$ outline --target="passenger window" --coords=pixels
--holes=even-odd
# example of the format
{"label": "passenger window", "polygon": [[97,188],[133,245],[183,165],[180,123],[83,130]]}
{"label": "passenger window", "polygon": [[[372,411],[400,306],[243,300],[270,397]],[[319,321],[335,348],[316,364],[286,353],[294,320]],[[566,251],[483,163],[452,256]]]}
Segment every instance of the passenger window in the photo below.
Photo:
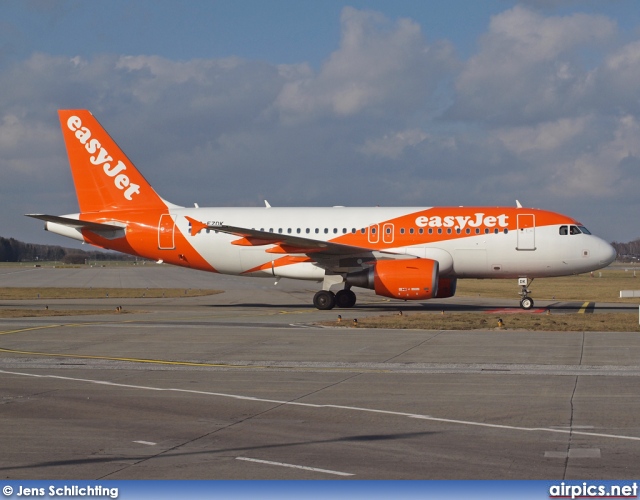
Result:
{"label": "passenger window", "polygon": [[[428,234],[432,234],[433,232],[433,228],[429,228],[428,230]],[[420,231],[421,233],[421,235],[423,231],[422,227]]]}
{"label": "passenger window", "polygon": [[489,234],[490,232],[489,228],[485,228],[484,232],[485,234]]}
{"label": "passenger window", "polygon": [[405,234],[405,229],[403,228],[400,229],[400,234]]}
{"label": "passenger window", "polygon": [[377,228],[373,227],[371,229],[371,234],[375,234],[376,233],[376,229]]}
{"label": "passenger window", "polygon": [[344,227],[342,231],[344,235],[345,234],[347,233],[347,229],[345,228]]}
{"label": "passenger window", "polygon": [[475,231],[476,234],[480,234],[480,232],[481,232],[479,228],[476,228]]}
{"label": "passenger window", "polygon": [[361,234],[365,234],[366,232],[366,228],[363,228],[359,231],[361,231]]}
{"label": "passenger window", "polygon": [[319,234],[319,228],[315,228],[315,233],[318,234]]}
{"label": "passenger window", "polygon": [[468,227],[466,230],[466,234],[470,234],[471,232],[471,231]]}
{"label": "passenger window", "polygon": [[447,229],[447,234],[451,234],[452,233],[452,229],[450,228]]}
{"label": "passenger window", "polygon": [[461,229],[459,228],[457,228],[456,231],[457,234],[460,234],[461,233]]}
{"label": "passenger window", "polygon": [[438,228],[438,234],[442,234],[442,228]]}
{"label": "passenger window", "polygon": [[334,228],[333,231],[334,234],[337,234],[338,233],[338,229],[336,228]]}
{"label": "passenger window", "polygon": [[568,233],[568,226],[564,225],[561,225],[559,229],[559,234],[562,235],[567,235]]}
{"label": "passenger window", "polygon": [[281,228],[279,228],[278,231],[278,233],[283,233],[283,229]]}
{"label": "passenger window", "polygon": [[306,228],[306,233],[309,234],[310,232],[310,228]]}
{"label": "passenger window", "polygon": [[329,229],[327,228],[325,228],[324,231],[325,234],[328,234],[329,233]]}
{"label": "passenger window", "polygon": [[509,231],[508,228],[505,228],[503,232],[505,233],[503,234],[508,234]]}
{"label": "passenger window", "polygon": [[410,234],[414,234],[414,228],[410,228]]}
{"label": "passenger window", "polygon": [[351,232],[353,233],[351,234],[355,234],[356,232],[356,228],[352,228]]}
{"label": "passenger window", "polygon": [[292,233],[292,229],[290,228],[288,228],[287,231],[288,234],[291,234]]}
{"label": "passenger window", "polygon": [[296,229],[297,234],[300,234],[301,233],[301,229],[299,228]]}

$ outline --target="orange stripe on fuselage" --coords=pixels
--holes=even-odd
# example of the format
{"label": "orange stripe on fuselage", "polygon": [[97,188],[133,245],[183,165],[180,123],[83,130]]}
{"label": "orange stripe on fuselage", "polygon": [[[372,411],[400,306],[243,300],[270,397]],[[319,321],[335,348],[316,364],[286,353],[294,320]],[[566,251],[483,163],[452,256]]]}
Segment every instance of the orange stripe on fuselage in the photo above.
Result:
{"label": "orange stripe on fuselage", "polygon": [[[500,232],[518,230],[518,215],[531,214],[535,215],[535,227],[563,224],[580,224],[576,220],[558,213],[535,209],[496,207],[434,207],[395,218],[382,221],[368,226],[363,234],[358,227],[355,233],[350,232],[329,240],[333,242],[368,248],[375,250],[424,244],[429,244],[487,234],[493,234],[496,229]],[[376,235],[371,234],[371,227],[376,229]],[[386,235],[387,229],[392,232]],[[350,226],[347,230],[352,231]]]}

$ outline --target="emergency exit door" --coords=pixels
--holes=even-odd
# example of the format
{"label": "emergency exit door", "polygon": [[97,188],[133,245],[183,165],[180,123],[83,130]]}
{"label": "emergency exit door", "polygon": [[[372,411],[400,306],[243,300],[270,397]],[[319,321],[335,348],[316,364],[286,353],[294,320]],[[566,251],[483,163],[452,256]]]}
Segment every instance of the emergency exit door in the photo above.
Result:
{"label": "emergency exit door", "polygon": [[174,234],[175,228],[175,221],[174,216],[167,214],[162,214],[159,222],[158,233],[158,248],[164,250],[171,250],[175,248]]}

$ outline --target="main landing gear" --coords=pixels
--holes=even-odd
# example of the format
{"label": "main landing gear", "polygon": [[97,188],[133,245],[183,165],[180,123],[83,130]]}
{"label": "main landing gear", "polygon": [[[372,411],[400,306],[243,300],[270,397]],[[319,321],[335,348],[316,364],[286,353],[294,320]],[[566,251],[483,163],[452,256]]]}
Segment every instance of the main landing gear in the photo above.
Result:
{"label": "main landing gear", "polygon": [[528,310],[534,307],[534,301],[528,295],[532,291],[528,290],[528,286],[533,282],[532,278],[530,282],[527,278],[518,278],[518,284],[522,287],[520,292],[521,298],[520,305],[523,309]]}
{"label": "main landing gear", "polygon": [[335,293],[335,294],[329,290],[322,290],[316,293],[313,299],[314,306],[320,310],[329,310],[335,307],[342,308],[350,308],[354,306],[356,302],[356,294],[349,289],[346,288]]}

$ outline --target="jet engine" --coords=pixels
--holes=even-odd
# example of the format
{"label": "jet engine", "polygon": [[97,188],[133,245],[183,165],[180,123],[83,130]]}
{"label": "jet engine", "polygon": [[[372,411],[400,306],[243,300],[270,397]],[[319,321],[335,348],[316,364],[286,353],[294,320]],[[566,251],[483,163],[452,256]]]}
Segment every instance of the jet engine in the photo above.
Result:
{"label": "jet engine", "polygon": [[378,261],[372,267],[346,276],[346,282],[348,286],[352,286],[373,289],[377,295],[404,300],[423,300],[437,297],[438,290],[438,274],[439,266],[437,261],[429,259],[408,259],[404,260],[384,260]]}

